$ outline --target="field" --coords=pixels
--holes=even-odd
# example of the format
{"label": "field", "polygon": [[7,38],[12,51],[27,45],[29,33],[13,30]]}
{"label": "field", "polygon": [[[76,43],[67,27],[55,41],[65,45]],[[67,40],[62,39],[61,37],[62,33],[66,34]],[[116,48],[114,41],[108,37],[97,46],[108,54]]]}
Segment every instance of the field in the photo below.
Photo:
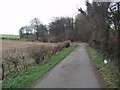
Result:
{"label": "field", "polygon": [[[66,56],[77,46],[73,45],[69,48],[66,48],[60,45],[65,45],[62,43],[57,44],[55,43],[46,43],[38,42],[34,42],[16,41],[4,40],[0,42],[1,45],[2,43],[2,49],[1,51],[3,55],[2,55],[4,59],[2,61],[4,65],[4,81],[2,85],[4,85],[1,87],[8,88],[23,88],[30,85],[31,84],[36,80],[41,77],[48,71],[66,57]],[[26,55],[28,53],[24,54],[25,53],[24,50],[29,47],[33,48],[32,49],[32,51],[29,52],[33,54],[35,55],[35,56],[35,57],[31,57]],[[44,56],[46,58],[42,59],[45,60],[41,62],[40,65],[36,63],[35,62],[36,57],[42,58],[41,57],[43,57],[43,54],[41,53],[45,53]],[[4,52],[8,52],[12,50],[13,48],[13,52],[3,54]],[[21,55],[25,55],[23,59],[22,57],[21,59]],[[15,49],[19,51],[18,52],[14,52]],[[45,47],[41,48],[39,47],[42,47],[43,46]],[[50,54],[50,58],[49,56]],[[34,71],[34,75],[33,73]],[[37,53],[36,52],[37,50]],[[11,56],[12,55],[14,56]]]}
{"label": "field", "polygon": [[[10,40],[2,40],[0,41],[0,46],[2,46],[0,50],[1,55],[0,55],[0,63],[4,62],[4,60],[2,59],[2,57],[7,56],[6,52],[9,52],[10,50],[14,50],[15,49],[19,50],[22,54],[24,51],[23,50],[25,50],[27,48],[32,46],[36,46],[36,45],[43,46],[44,45],[44,46],[50,46],[53,47],[56,46],[54,43],[39,43],[39,42],[37,43],[38,42],[12,41],[12,40],[10,41]],[[27,63],[32,63],[34,60],[33,59],[27,59],[26,61],[27,61]],[[10,53],[12,53],[11,51]],[[1,69],[0,69],[1,72]],[[1,76],[1,73],[0,76]],[[4,53],[5,53],[5,54]],[[6,54],[6,55],[5,54]]]}
{"label": "field", "polygon": [[39,42],[41,43],[37,42],[39,43],[35,42],[31,42],[19,41],[14,41],[6,40],[2,40],[1,42],[0,40],[0,44],[2,44],[2,51],[3,51],[16,48],[25,48],[29,46],[38,45],[52,46],[55,46],[57,44],[51,43],[43,43]]}
{"label": "field", "polygon": [[11,38],[20,38],[19,35],[12,35],[4,34],[0,34],[0,37]]}
{"label": "field", "polygon": [[[0,49],[0,53],[2,53],[6,51],[8,51],[12,49],[24,49],[31,46],[39,45],[44,46],[42,45],[47,46],[56,46],[56,44],[52,43],[41,43],[37,42],[39,43],[35,42],[31,42],[19,41],[13,41],[7,40],[4,40],[0,41],[0,46],[2,46],[2,49]],[[0,59],[0,61],[1,61],[1,60]]]}

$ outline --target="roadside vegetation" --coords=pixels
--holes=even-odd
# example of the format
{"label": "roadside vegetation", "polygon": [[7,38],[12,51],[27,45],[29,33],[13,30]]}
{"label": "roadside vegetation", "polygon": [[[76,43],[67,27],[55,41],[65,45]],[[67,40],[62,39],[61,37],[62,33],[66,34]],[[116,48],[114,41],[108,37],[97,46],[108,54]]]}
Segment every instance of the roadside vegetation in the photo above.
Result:
{"label": "roadside vegetation", "polygon": [[[101,52],[92,48],[88,46],[87,45],[87,50],[90,57],[92,61],[95,65],[99,74],[100,74],[100,77],[104,79],[103,80],[107,88],[119,88],[120,86],[119,87],[120,81],[120,79],[118,77],[118,67],[116,65],[115,61],[111,59],[111,60],[107,57]],[[106,59],[111,61],[108,61],[107,65],[106,63],[105,65],[104,60]]]}
{"label": "roadside vegetation", "polygon": [[[76,32],[77,39],[83,41],[87,42],[90,47],[92,47],[92,48],[89,48],[88,51],[97,68],[99,73],[102,77],[105,82],[106,82],[106,86],[109,87],[114,88],[114,87],[118,88],[119,87],[120,89],[120,47],[119,43],[120,39],[119,37],[120,33],[120,8],[119,10],[120,5],[120,1],[116,2],[94,2],[90,3],[89,0],[87,3],[86,1],[87,10],[85,10],[85,11],[81,8],[78,9],[80,13],[76,16]],[[103,61],[106,60],[108,61],[108,64],[104,64]],[[94,49],[92,49],[93,47]],[[109,61],[110,59],[110,63]]]}
{"label": "roadside vegetation", "polygon": [[[66,48],[66,45],[62,43],[60,43],[55,47],[51,47],[37,46],[33,46],[28,49],[29,53],[25,53],[22,49],[22,54],[21,52],[17,52],[17,50],[12,50],[11,52],[12,54],[7,55],[8,57],[5,56],[5,59],[4,57],[2,58],[6,60],[4,60],[2,65],[3,71],[2,76],[3,82],[2,87],[5,88],[23,88],[28,86],[34,82],[36,80],[41,77],[53,67],[66,57],[69,53],[73,51],[73,50],[76,46],[77,45],[72,45],[68,48]],[[30,63],[27,63],[28,62]]]}

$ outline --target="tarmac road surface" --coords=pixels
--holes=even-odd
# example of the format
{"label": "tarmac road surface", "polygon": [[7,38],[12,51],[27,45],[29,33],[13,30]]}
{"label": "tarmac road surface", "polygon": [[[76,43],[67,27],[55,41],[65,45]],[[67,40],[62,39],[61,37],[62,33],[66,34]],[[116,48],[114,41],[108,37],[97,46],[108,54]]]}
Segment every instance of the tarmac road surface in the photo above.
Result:
{"label": "tarmac road surface", "polygon": [[35,83],[30,86],[32,88],[103,88],[104,86],[102,82],[102,81],[97,74],[96,70],[94,66],[91,62],[91,60],[90,60],[85,47],[86,47],[86,44],[84,43],[79,43],[77,48],[75,48],[75,50],[62,61],[56,66],[40,79],[35,82]]}

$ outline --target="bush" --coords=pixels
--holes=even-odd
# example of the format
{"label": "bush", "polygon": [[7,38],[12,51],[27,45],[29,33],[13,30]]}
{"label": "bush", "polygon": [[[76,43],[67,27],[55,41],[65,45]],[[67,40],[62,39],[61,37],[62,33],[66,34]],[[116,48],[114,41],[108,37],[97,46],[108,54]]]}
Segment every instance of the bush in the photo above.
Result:
{"label": "bush", "polygon": [[65,48],[71,47],[70,46],[71,41],[67,40],[69,41],[64,41],[63,43],[65,44]]}
{"label": "bush", "polygon": [[[15,73],[19,73],[19,72],[23,70],[21,69],[27,69],[27,63],[26,62],[28,61],[26,61],[28,58],[28,56],[25,50],[26,49],[22,50],[24,49],[9,49],[11,50],[3,51],[2,54],[2,67],[3,73],[2,71],[3,76],[2,74],[3,78],[1,79],[5,79],[7,77],[5,76],[9,76],[7,75],[15,70]],[[6,72],[8,73],[5,73]]]}
{"label": "bush", "polygon": [[3,53],[3,58],[6,64],[13,64],[14,66],[14,70],[15,68],[18,72],[18,67],[17,69],[19,62],[19,52],[15,49],[11,49],[11,50],[4,52]]}
{"label": "bush", "polygon": [[70,46],[70,42],[72,41],[67,40],[69,41],[63,41],[65,42],[58,43],[58,47],[65,48],[71,47]]}
{"label": "bush", "polygon": [[44,57],[48,57],[46,56],[50,57],[54,55],[58,52],[62,50],[64,48],[68,48],[70,45],[70,41],[63,41],[65,42],[58,43],[57,46],[54,47],[50,46],[45,46],[35,45],[28,48],[28,52],[30,57],[35,60],[36,65],[37,64],[40,64],[42,62],[44,62],[42,61],[46,58]]}
{"label": "bush", "polygon": [[47,49],[45,46],[35,45],[36,46],[29,47],[28,50],[29,56],[34,59],[36,64],[39,64],[44,60],[45,56],[46,55],[48,50]]}
{"label": "bush", "polygon": [[3,74],[2,72],[3,76],[2,74],[3,78],[1,79],[6,79],[6,77],[8,77],[10,73],[14,72],[13,71],[17,74],[23,73],[21,71],[25,70],[29,67],[27,66],[30,66],[34,63],[32,62],[31,64],[30,60],[37,64],[41,64],[46,58],[46,60],[57,53],[65,48],[68,48],[70,45],[70,41],[63,41],[65,42],[57,43],[56,46],[45,46],[37,45],[33,45],[27,48],[23,48],[22,50],[22,48],[18,49],[12,49],[5,51],[2,52],[3,65],[2,66]]}

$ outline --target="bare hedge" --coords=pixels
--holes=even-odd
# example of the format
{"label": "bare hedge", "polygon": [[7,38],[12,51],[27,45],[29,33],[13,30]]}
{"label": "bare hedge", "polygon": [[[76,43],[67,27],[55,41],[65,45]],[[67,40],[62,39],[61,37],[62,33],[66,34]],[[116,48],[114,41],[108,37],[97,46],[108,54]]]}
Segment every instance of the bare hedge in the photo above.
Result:
{"label": "bare hedge", "polygon": [[[27,48],[21,49],[13,49],[5,51],[2,52],[2,57],[3,55],[2,60],[3,60],[2,67],[3,72],[2,73],[2,79],[6,79],[7,76],[10,76],[4,73],[7,71],[9,71],[7,72],[12,73],[13,69],[14,71],[15,69],[16,73],[19,73],[24,70],[28,68],[29,65],[30,67],[33,63],[37,64],[41,64],[45,59],[45,57],[49,58],[54,55],[58,52],[64,49],[64,48],[68,48],[70,45],[70,41],[65,41],[60,43],[59,44],[58,42],[56,46],[48,46],[34,45]],[[32,62],[30,62],[30,60],[35,60]]]}

